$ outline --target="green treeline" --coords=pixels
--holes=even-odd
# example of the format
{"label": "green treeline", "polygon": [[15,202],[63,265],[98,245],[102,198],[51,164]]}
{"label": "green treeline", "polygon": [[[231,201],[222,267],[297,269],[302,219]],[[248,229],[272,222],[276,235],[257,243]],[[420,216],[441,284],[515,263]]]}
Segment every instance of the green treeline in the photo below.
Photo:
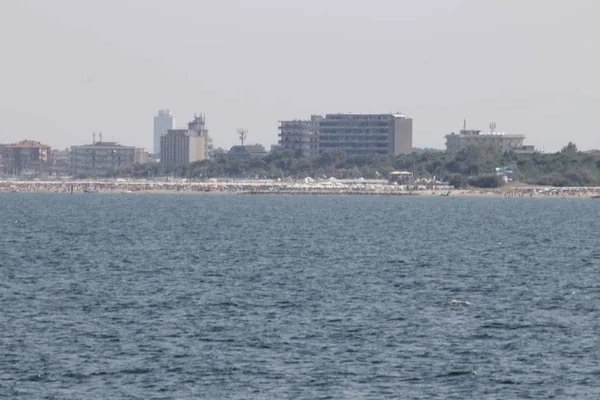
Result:
{"label": "green treeline", "polygon": [[436,178],[440,180],[448,181],[456,187],[474,186],[479,187],[497,187],[503,183],[495,174],[495,167],[506,167],[514,170],[514,180],[522,183],[552,186],[587,186],[600,185],[600,160],[579,151],[574,144],[570,143],[559,152],[553,153],[518,154],[511,152],[503,152],[495,146],[473,146],[454,155],[439,151],[417,153],[401,156],[375,155],[349,158],[341,151],[329,152],[313,158],[301,157],[289,151],[272,152],[262,157],[245,159],[233,159],[225,155],[220,155],[211,160],[196,162],[172,171],[163,171],[159,164],[136,165],[120,170],[118,175],[139,178],[153,177],[165,175],[184,178],[199,179],[228,177],[233,178],[249,178],[264,177],[272,179],[289,177],[294,178],[317,177],[356,178],[362,177],[366,179],[385,178],[389,172],[396,170],[412,171],[416,178]]}

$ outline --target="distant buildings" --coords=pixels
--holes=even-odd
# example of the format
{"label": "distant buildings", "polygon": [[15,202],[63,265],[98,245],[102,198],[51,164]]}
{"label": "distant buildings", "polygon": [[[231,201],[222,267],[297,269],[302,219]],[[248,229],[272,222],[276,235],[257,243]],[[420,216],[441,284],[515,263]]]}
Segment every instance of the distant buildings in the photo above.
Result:
{"label": "distant buildings", "polygon": [[149,155],[147,151],[146,152],[144,148],[136,148],[135,151],[134,163],[139,164],[145,164],[149,162]]}
{"label": "distant buildings", "polygon": [[135,158],[136,148],[132,146],[124,146],[114,142],[97,142],[94,140],[93,144],[76,146],[71,146],[71,164],[72,176],[98,177],[109,176],[113,175],[117,169],[127,166],[132,166],[135,162]]}
{"label": "distant buildings", "polygon": [[594,149],[591,150],[583,151],[583,153],[589,156],[593,157],[597,159],[600,159],[600,150]]}
{"label": "distant buildings", "polygon": [[168,130],[175,129],[175,117],[171,116],[171,111],[167,109],[157,111],[158,115],[154,117],[154,149],[153,147],[154,154],[160,154],[161,139],[160,138],[167,133]]}
{"label": "distant buildings", "polygon": [[502,151],[513,151],[519,153],[532,153],[535,151],[534,146],[524,144],[525,135],[508,135],[499,132],[495,132],[495,123],[490,124],[490,132],[484,134],[479,130],[466,129],[466,119],[459,134],[452,133],[446,136],[446,148],[448,153],[455,154],[470,146],[487,145],[495,145],[502,149]]}
{"label": "distant buildings", "polygon": [[193,157],[190,157],[190,142],[191,142],[189,133],[187,129],[169,129],[166,135],[161,136],[161,154],[160,158],[163,165],[167,170],[185,165],[193,161]]}
{"label": "distant buildings", "polygon": [[51,150],[51,157],[53,165],[51,169],[51,174],[59,176],[62,175],[71,175],[71,156],[70,149],[67,148],[62,150],[54,149]]}
{"label": "distant buildings", "polygon": [[375,154],[385,154],[398,155],[412,153],[412,119],[403,114],[329,114],[319,121],[319,153],[335,150],[344,150],[348,156],[363,156]]}
{"label": "distant buildings", "polygon": [[24,140],[17,143],[2,146],[2,156],[4,167],[4,174],[11,175],[38,177],[48,173],[51,165],[51,151],[50,146],[44,145],[39,142],[30,140]]}
{"label": "distant buildings", "polygon": [[240,159],[244,159],[252,157],[263,156],[267,154],[265,147],[259,144],[254,145],[236,145],[232,147],[227,154],[231,158]]}
{"label": "distant buildings", "polygon": [[301,155],[307,157],[313,157],[318,155],[319,151],[319,121],[324,118],[321,116],[312,115],[310,120],[301,120],[279,121],[279,139],[278,150],[292,150],[297,152]]}
{"label": "distant buildings", "polygon": [[395,114],[328,114],[324,116],[312,116],[310,120],[280,121],[279,126],[279,147],[284,150],[286,149],[298,151],[302,156],[315,156],[321,153],[337,150],[343,150],[349,157],[356,156],[364,156],[374,154],[390,154],[395,155],[412,153],[412,119],[403,114],[397,113]]}
{"label": "distant buildings", "polygon": [[188,129],[172,129],[168,130],[167,134],[161,137],[161,146],[160,158],[164,168],[169,170],[183,166],[190,163],[211,158],[213,146],[213,143],[206,128],[205,119],[204,115],[195,115],[193,120],[188,125]]}

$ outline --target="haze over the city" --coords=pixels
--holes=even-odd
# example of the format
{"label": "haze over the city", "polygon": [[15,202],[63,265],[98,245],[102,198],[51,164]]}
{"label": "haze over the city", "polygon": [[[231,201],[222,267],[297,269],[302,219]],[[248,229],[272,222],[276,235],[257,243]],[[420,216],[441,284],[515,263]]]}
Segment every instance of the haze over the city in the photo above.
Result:
{"label": "haze over the city", "polygon": [[600,30],[595,20],[600,11],[600,3],[593,0],[447,0],[406,1],[396,0],[351,1],[335,0],[235,0],[205,1],[107,0],[101,1],[61,0],[5,0],[0,15],[0,45],[2,49],[0,84],[0,144],[30,138],[58,148],[92,142],[92,132],[103,132],[104,139],[152,149],[152,121],[158,109],[170,108],[182,127],[197,112],[204,113],[216,146],[227,148],[237,142],[236,128],[248,128],[248,143],[276,144],[277,121],[335,112],[403,112],[414,119],[414,147],[444,148],[444,134],[459,130],[465,117],[470,128],[487,130],[489,122],[496,122],[499,132],[527,135],[526,142],[544,151],[556,151],[571,140],[583,149],[600,148],[595,110],[600,106],[600,57],[596,49]]}

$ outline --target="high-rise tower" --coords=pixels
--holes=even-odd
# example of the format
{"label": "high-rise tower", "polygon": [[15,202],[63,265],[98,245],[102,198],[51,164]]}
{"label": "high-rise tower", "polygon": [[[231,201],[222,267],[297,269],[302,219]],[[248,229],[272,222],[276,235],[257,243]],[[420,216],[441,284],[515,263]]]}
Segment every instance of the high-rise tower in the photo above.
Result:
{"label": "high-rise tower", "polygon": [[158,110],[158,115],[154,117],[154,134],[153,139],[154,146],[153,148],[154,154],[160,154],[160,150],[161,142],[160,138],[167,133],[168,130],[175,129],[175,118],[168,109]]}

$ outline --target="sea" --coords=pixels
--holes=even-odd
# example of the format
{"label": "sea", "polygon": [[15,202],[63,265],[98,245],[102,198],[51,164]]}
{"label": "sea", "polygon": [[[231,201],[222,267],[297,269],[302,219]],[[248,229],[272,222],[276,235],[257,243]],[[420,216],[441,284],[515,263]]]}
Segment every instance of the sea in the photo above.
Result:
{"label": "sea", "polygon": [[198,194],[0,193],[0,398],[15,399],[591,399],[600,398],[600,203],[593,199],[241,195]]}

